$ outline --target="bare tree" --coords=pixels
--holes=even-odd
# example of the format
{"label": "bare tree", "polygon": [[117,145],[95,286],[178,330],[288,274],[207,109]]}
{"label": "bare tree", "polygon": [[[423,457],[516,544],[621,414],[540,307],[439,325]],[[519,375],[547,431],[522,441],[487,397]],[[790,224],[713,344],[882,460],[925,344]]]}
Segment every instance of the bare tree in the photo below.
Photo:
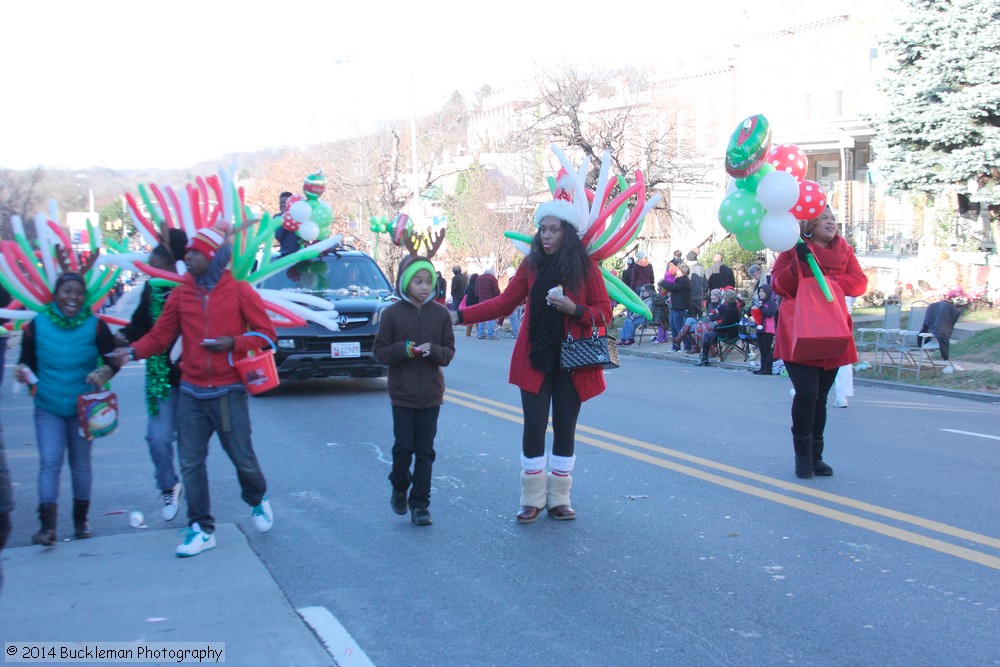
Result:
{"label": "bare tree", "polygon": [[9,240],[13,236],[10,219],[14,214],[27,219],[44,205],[44,195],[40,186],[44,179],[45,173],[41,167],[26,171],[0,170],[0,236]]}

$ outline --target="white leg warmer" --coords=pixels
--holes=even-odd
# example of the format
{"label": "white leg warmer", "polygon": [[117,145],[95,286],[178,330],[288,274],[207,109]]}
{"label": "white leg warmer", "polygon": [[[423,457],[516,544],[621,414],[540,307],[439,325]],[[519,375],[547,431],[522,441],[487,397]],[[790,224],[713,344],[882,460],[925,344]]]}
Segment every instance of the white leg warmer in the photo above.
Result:
{"label": "white leg warmer", "polygon": [[573,479],[571,475],[560,475],[549,473],[548,480],[546,498],[546,505],[549,509],[560,506],[571,506],[570,499],[570,490],[572,486]]}
{"label": "white leg warmer", "polygon": [[521,464],[524,471],[528,473],[537,473],[543,471],[546,465],[546,459],[545,454],[539,457],[529,458],[521,454]]}
{"label": "white leg warmer", "polygon": [[521,487],[521,493],[519,505],[528,507],[543,508],[546,506],[546,493],[547,483],[546,474],[542,472],[530,474],[523,471],[520,473]]}
{"label": "white leg warmer", "polygon": [[574,467],[576,458],[575,456],[565,457],[552,454],[549,458],[549,463],[551,471],[557,475],[569,475],[572,471]]}

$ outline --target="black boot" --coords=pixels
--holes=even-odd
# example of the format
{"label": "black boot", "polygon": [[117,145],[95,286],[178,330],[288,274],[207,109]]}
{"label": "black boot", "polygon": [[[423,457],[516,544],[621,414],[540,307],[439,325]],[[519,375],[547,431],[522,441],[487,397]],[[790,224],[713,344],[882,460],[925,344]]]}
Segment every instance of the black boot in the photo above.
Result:
{"label": "black boot", "polygon": [[90,529],[87,519],[90,501],[84,500],[74,499],[73,512],[73,516],[75,532],[75,539],[84,539],[91,538],[93,534]]}
{"label": "black boot", "polygon": [[41,525],[40,531],[31,537],[32,544],[38,544],[46,547],[50,547],[54,546],[56,539],[55,531],[56,527],[57,509],[57,503],[41,503],[38,508],[38,514],[40,519]]}
{"label": "black boot", "polygon": [[812,466],[814,474],[818,476],[832,476],[833,472],[832,468],[822,460],[822,455],[824,448],[824,440],[821,438],[813,438],[812,445]]}
{"label": "black boot", "polygon": [[708,346],[703,345],[702,348],[700,358],[696,365],[697,366],[706,366],[710,364],[708,358],[709,354],[709,350]]}
{"label": "black boot", "polygon": [[795,473],[798,478],[807,479],[814,477],[813,456],[813,444],[811,436],[799,437],[793,435],[793,443],[795,454]]}

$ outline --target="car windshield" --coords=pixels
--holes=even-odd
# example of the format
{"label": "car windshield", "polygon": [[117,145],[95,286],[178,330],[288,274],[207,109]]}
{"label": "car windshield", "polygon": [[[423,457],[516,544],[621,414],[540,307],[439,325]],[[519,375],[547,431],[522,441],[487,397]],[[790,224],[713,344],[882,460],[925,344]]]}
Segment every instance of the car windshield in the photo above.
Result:
{"label": "car windshield", "polygon": [[334,296],[386,296],[392,293],[392,287],[375,264],[367,256],[340,256],[333,254],[311,260],[300,262],[276,274],[265,281],[265,288]]}

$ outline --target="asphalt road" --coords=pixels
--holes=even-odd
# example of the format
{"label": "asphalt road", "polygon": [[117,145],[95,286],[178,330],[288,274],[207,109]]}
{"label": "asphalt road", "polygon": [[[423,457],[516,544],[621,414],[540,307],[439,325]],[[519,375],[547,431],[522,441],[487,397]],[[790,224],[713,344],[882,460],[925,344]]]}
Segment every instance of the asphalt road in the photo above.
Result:
{"label": "asphalt road", "polygon": [[[859,385],[847,410],[830,409],[826,458],[836,471],[832,478],[799,481],[793,475],[787,379],[631,357],[608,377],[609,391],[582,407],[573,495],[578,521],[516,525],[520,435],[518,391],[505,382],[512,340],[482,341],[459,334],[457,359],[446,371],[449,389],[439,424],[432,504],[434,526],[419,529],[389,508],[390,410],[383,380],[340,380],[285,386],[274,396],[253,399],[254,437],[276,516],[275,530],[263,536],[252,531],[231,466],[217,445],[209,456],[215,519],[239,524],[294,608],[326,607],[376,665],[994,665],[1000,663],[1000,503],[995,490],[1000,471],[1000,406]],[[145,448],[141,366],[131,364],[115,382],[126,414],[118,431],[95,445],[94,532],[106,534],[131,530],[115,509],[143,509],[153,529],[172,526],[157,520],[152,471]],[[37,469],[27,397],[13,394],[9,377],[2,389],[4,434],[19,499],[10,546],[26,546],[34,529],[34,479]]]}

